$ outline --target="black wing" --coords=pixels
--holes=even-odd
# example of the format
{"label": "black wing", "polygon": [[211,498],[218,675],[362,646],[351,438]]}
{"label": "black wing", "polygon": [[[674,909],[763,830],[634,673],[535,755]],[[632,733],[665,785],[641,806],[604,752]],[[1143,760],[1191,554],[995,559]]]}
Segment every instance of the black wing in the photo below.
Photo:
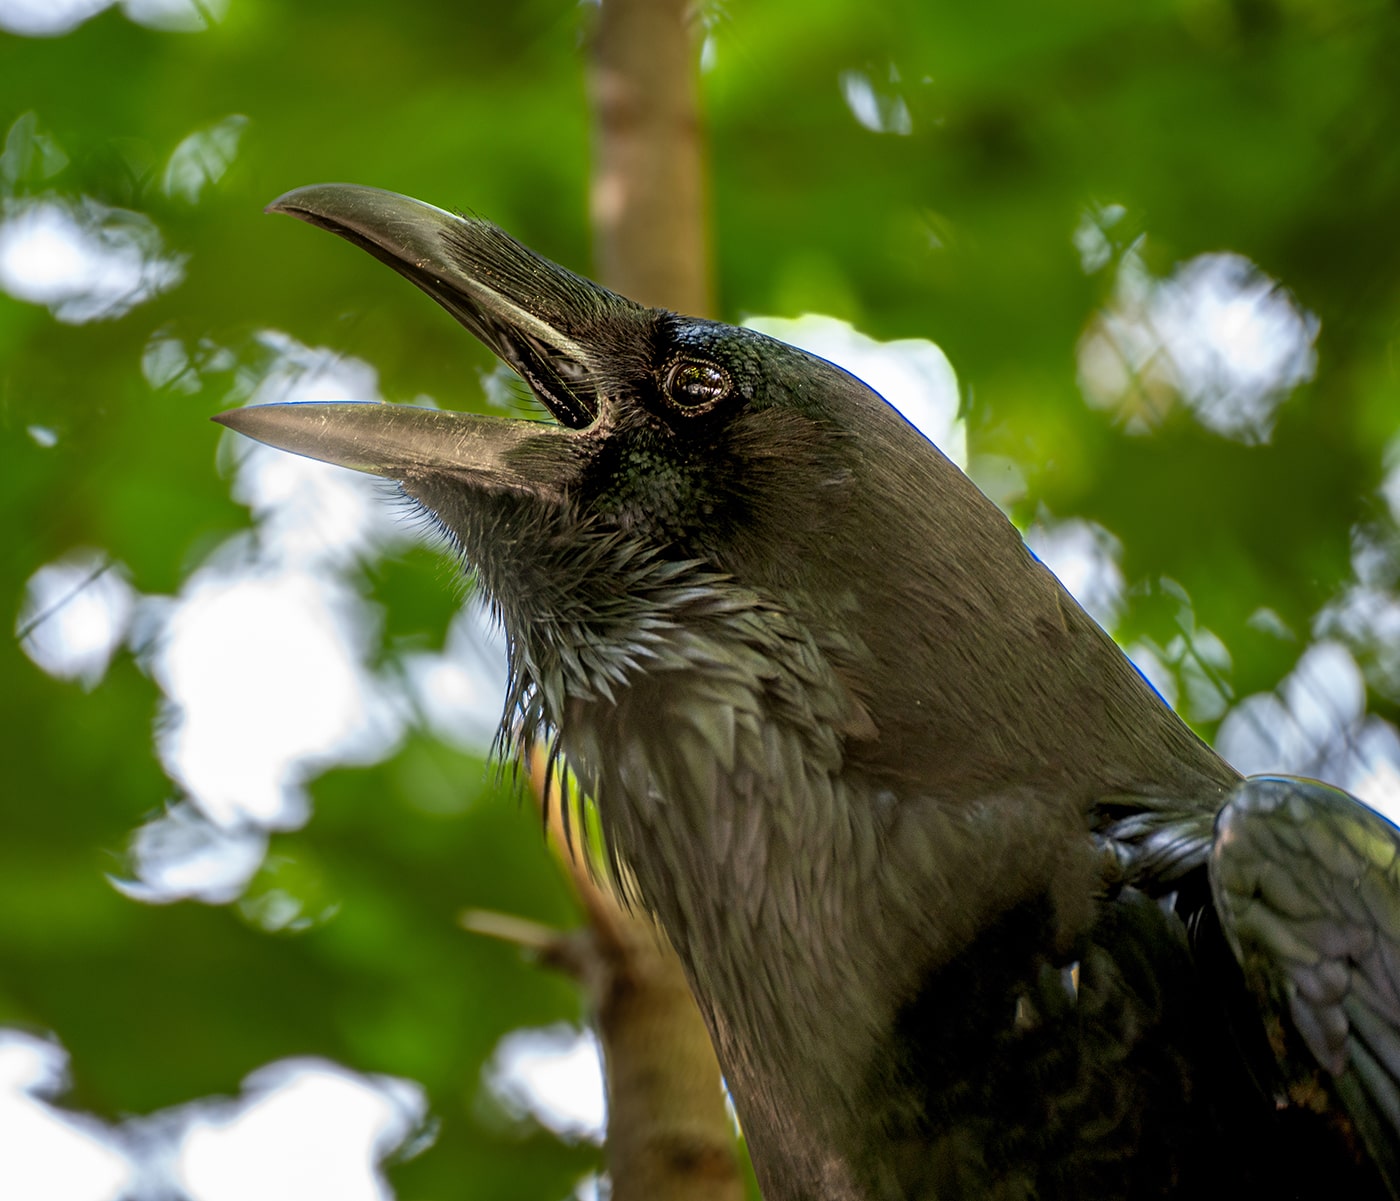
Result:
{"label": "black wing", "polygon": [[1212,891],[1223,929],[1250,985],[1263,1006],[1266,1026],[1287,1087],[1286,1103],[1321,1109],[1336,1094],[1393,1194],[1400,1196],[1400,828],[1349,794],[1313,780],[1257,776],[1242,782],[1218,815],[1209,866]]}

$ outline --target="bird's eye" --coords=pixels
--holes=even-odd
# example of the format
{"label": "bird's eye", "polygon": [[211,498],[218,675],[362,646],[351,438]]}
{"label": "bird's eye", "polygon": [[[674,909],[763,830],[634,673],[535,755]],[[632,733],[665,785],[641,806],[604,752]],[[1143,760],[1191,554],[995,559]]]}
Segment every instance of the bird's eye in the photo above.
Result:
{"label": "bird's eye", "polygon": [[664,388],[667,399],[676,407],[687,413],[699,413],[707,411],[725,399],[730,394],[731,384],[727,371],[713,363],[683,359],[672,364],[665,375]]}

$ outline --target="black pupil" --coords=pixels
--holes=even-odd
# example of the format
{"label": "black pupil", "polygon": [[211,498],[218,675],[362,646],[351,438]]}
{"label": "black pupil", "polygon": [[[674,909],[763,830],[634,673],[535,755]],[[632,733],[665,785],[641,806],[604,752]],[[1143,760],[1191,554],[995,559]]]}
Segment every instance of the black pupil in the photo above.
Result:
{"label": "black pupil", "polygon": [[697,406],[711,403],[723,397],[728,387],[725,375],[719,368],[710,364],[687,362],[678,365],[672,372],[670,386],[671,397],[678,404],[686,406]]}

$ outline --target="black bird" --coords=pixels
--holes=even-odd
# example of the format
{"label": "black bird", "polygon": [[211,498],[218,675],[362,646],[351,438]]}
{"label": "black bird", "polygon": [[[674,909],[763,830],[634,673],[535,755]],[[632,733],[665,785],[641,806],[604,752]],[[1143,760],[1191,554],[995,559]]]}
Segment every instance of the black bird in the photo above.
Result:
{"label": "black bird", "polygon": [[440,525],[493,603],[509,638],[511,673],[503,730],[508,741],[551,739],[596,804],[610,849],[677,948],[706,1018],[768,1201],[892,1201],[905,1198],[1396,1197],[1400,1176],[1400,830],[1345,793],[1311,780],[1239,777],[1175,716],[973,484],[878,395],[832,364],[754,332],[639,306],[541,258],[494,226],[370,188],[326,184],[292,191],[270,206],[351,240],[421,287],[521,375],[555,420],[550,424],[383,404],[289,404],[240,409],[217,420],[274,446],[394,479]]}

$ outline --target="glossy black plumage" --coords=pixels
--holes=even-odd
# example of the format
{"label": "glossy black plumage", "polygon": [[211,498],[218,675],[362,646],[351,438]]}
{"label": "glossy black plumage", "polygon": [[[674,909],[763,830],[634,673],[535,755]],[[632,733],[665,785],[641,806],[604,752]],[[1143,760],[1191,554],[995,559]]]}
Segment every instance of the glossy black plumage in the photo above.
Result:
{"label": "glossy black plumage", "polygon": [[1310,782],[1241,779],[1185,728],[963,474],[858,380],[812,356],[749,331],[639,307],[534,255],[494,227],[371,189],[326,185],[292,192],[272,206],[348,237],[424,288],[524,377],[558,425],[374,405],[274,405],[223,415],[225,424],[278,446],[393,478],[436,519],[497,607],[511,644],[508,738],[553,738],[597,803],[610,845],[680,952],[713,1035],[768,1200],[933,1198],[1321,1196],[1385,1197],[1400,1183],[1399,831],[1344,794]]}

